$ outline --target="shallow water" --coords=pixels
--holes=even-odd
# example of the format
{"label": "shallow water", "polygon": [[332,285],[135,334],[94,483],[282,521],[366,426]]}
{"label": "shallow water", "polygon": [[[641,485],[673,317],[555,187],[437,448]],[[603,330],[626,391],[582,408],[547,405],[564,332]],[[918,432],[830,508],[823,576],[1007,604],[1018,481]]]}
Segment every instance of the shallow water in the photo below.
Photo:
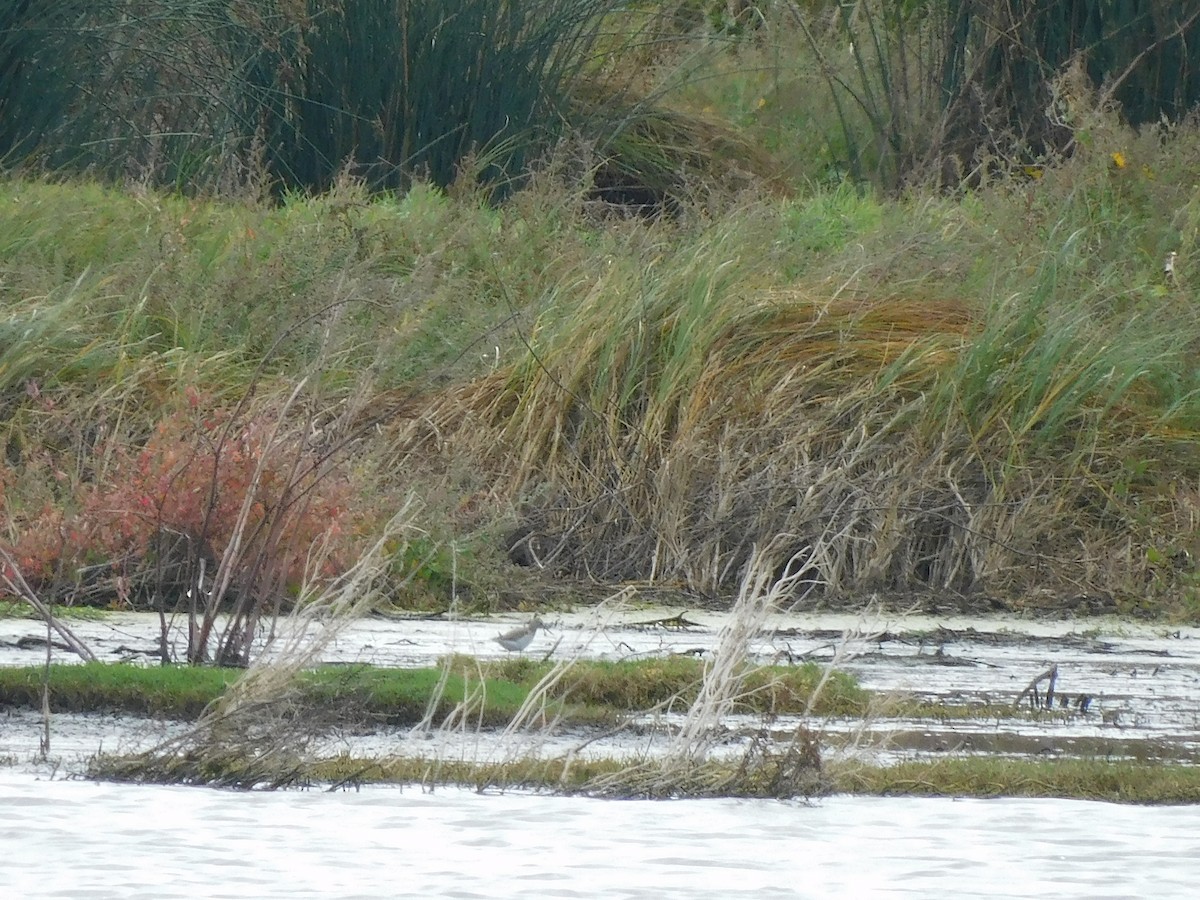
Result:
{"label": "shallow water", "polygon": [[[800,613],[775,616],[750,649],[760,662],[815,659],[852,672],[871,691],[908,693],[931,702],[981,709],[980,716],[939,720],[877,720],[864,730],[862,721],[817,723],[837,746],[849,733],[860,748],[869,744],[879,761],[923,755],[994,753],[1017,756],[1080,756],[1200,762],[1200,629],[1141,625],[1102,619],[1058,622],[916,616],[818,615]],[[623,659],[686,653],[708,658],[726,616],[710,611],[685,612],[694,627],[670,628],[648,623],[676,615],[678,610],[606,607],[555,617],[524,653],[528,657]],[[322,652],[324,660],[391,666],[431,665],[448,652],[463,652],[486,658],[507,655],[491,638],[527,617],[511,616],[494,620],[366,619],[352,624]],[[145,662],[157,641],[158,617],[146,614],[117,614],[96,622],[72,622],[71,627],[104,660],[132,657]],[[1011,704],[1028,682],[1052,663],[1058,666],[1057,692],[1074,705],[1036,719],[986,717],[986,704]],[[20,647],[21,640],[45,635],[44,626],[29,620],[0,620],[0,665],[38,664],[45,658],[45,648]],[[0,754],[23,759],[37,748],[38,726],[34,718],[0,721]],[[376,755],[413,752],[399,732],[350,736],[332,750]],[[68,717],[56,717],[56,730],[66,733],[53,746],[86,754],[96,751],[98,740],[71,742],[78,729]],[[614,744],[592,746],[592,751],[620,755],[647,747],[621,739]],[[124,732],[103,724],[107,750]],[[784,718],[776,726],[790,734],[796,722]],[[762,726],[760,721],[731,722],[731,728]],[[55,650],[56,661],[75,661],[73,654]],[[1090,698],[1086,712],[1074,707],[1082,694]]]}
{"label": "shallow water", "polygon": [[[379,787],[352,792],[237,793],[204,789],[130,786],[51,779],[45,764],[33,765],[41,721],[33,710],[0,714],[0,898],[347,897],[917,897],[1192,898],[1200,877],[1200,807],[1142,807],[1062,800],[968,800],[831,797],[815,803],[736,800],[645,802]],[[903,690],[951,703],[1008,702],[1050,661],[1060,664],[1059,690],[1093,695],[1091,712],[1048,722],[963,720],[928,729],[928,721],[881,720],[872,727],[929,741],[1030,739],[1063,754],[1072,740],[1161,741],[1179,754],[1194,753],[1199,738],[1200,630],[1159,631],[1122,625],[919,619],[866,623],[845,617],[794,617],[774,624],[786,631],[763,635],[754,648],[760,659],[833,659],[876,690]],[[614,659],[712,650],[722,618],[710,613],[688,614],[698,626],[683,631],[643,626],[656,613],[634,610],[598,623],[589,614],[560,618],[525,654]],[[514,620],[405,623],[375,620],[358,623],[326,651],[326,660],[426,666],[448,651],[502,655],[490,638]],[[91,752],[147,747],[179,726],[124,717],[55,715],[50,753],[62,772],[77,771]],[[498,749],[464,734],[462,747],[395,731],[332,738],[330,750],[485,759]],[[153,618],[125,615],[72,627],[106,660],[154,643]],[[39,633],[37,623],[0,620],[0,664],[37,664],[46,651],[17,648],[16,639]],[[657,729],[651,726],[624,749],[643,752]],[[825,722],[828,737],[861,724]],[[931,641],[927,633],[940,625],[956,629]],[[907,739],[892,737],[902,756]],[[943,752],[975,752],[966,745]]]}
{"label": "shallow water", "polygon": [[1200,873],[1200,808],[1125,806],[1075,801],[828,798],[812,806],[797,802],[729,800],[625,801],[377,787],[354,792],[289,792],[249,794],[195,788],[134,786],[55,780],[0,769],[0,896],[30,898],[114,898],[509,897],[703,898],[916,897],[1193,898]]}

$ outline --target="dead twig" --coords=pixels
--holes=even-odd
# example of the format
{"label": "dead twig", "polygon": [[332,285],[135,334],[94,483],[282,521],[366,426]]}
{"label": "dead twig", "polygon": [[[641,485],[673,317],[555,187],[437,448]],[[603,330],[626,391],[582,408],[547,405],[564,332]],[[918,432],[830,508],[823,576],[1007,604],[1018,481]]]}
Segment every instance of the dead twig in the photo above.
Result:
{"label": "dead twig", "polygon": [[57,632],[71,650],[87,662],[96,662],[96,656],[71,630],[54,615],[50,607],[39,598],[24,578],[16,561],[6,549],[0,547],[0,582],[14,595],[28,603],[43,619],[49,628]]}
{"label": "dead twig", "polygon": [[[1015,699],[1013,705],[1015,710],[1026,696],[1030,697],[1031,708],[1052,708],[1054,696],[1054,691],[1058,670],[1057,664],[1053,664],[1045,671],[1037,675]],[[1048,681],[1044,703],[1037,687],[1043,681]]]}
{"label": "dead twig", "polygon": [[701,627],[700,623],[695,622],[686,618],[686,613],[682,612],[674,616],[632,623],[628,627],[639,628],[665,628],[680,629],[697,628]]}

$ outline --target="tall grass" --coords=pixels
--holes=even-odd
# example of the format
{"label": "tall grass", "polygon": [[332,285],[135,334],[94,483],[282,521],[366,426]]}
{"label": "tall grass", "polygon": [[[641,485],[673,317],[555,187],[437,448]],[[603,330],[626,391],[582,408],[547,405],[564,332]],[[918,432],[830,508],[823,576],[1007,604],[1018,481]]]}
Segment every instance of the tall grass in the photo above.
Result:
{"label": "tall grass", "polygon": [[229,54],[228,36],[236,30],[232,4],[223,0],[175,1],[167,4],[50,0],[46,2],[9,4],[7,17],[0,21],[0,56],[12,77],[4,79],[0,95],[0,156],[8,166],[31,163],[52,169],[89,170],[114,177],[183,187],[233,182],[244,177],[246,158],[237,156],[247,132],[239,130],[227,83],[237,59]]}
{"label": "tall grass", "polygon": [[[1106,156],[1080,154],[1073,166],[963,202],[917,200],[873,212],[820,197],[813,207],[838,211],[845,229],[806,227],[796,235],[796,203],[774,219],[757,206],[679,235],[662,228],[632,230],[605,270],[584,281],[566,280],[546,294],[526,358],[446,397],[438,419],[486,456],[524,504],[525,529],[543,566],[602,578],[680,581],[703,593],[731,590],[744,574],[752,546],[784,535],[826,597],[852,597],[872,590],[987,593],[1017,605],[1033,602],[1035,588],[1140,603],[1146,581],[1187,592],[1187,571],[1172,577],[1158,561],[1193,553],[1195,496],[1184,487],[1200,463],[1191,441],[1200,407],[1189,359],[1194,344],[1187,290],[1163,285],[1158,253],[1181,233],[1142,211],[1152,205],[1177,209],[1176,222],[1188,221],[1186,196],[1166,177],[1168,156],[1102,122],[1095,137],[1145,159],[1144,169],[1128,173]],[[800,271],[806,281],[781,288],[786,273]]]}
{"label": "tall grass", "polygon": [[1079,89],[1099,92],[1104,104],[1119,103],[1127,121],[1135,125],[1183,120],[1200,100],[1200,60],[1195,49],[1200,32],[1200,5],[1162,0],[1145,4],[1110,4],[1096,0],[1068,6],[1048,0],[1020,4],[1011,0],[977,0],[961,3],[895,3],[862,0],[837,5],[837,25],[824,31],[792,4],[787,7],[823,77],[846,151],[845,165],[854,177],[892,190],[921,181],[953,187],[1030,163],[1057,159],[1075,148],[1080,123],[1072,121],[1070,108]]}
{"label": "tall grass", "polygon": [[[776,541],[772,547],[756,548],[745,567],[745,574],[727,621],[722,628],[712,660],[706,661],[696,695],[662,757],[646,760],[592,781],[587,789],[595,793],[654,797],[724,795],[765,795],[779,797],[813,794],[820,789],[820,755],[813,735],[800,725],[790,745],[779,751],[766,751],[754,744],[732,765],[712,765],[711,755],[728,718],[745,689],[750,641],[762,631],[769,615],[789,606],[815,587],[807,578],[806,560],[791,555],[786,541]],[[810,698],[810,709],[816,703],[822,684],[816,685]]]}
{"label": "tall grass", "polygon": [[485,181],[503,183],[524,174],[532,155],[553,143],[567,111],[567,96],[579,77],[607,4],[566,0],[543,0],[499,4],[482,0],[462,0],[450,5],[388,0],[310,5],[304,19],[296,23],[295,47],[284,50],[272,65],[276,82],[261,85],[266,117],[264,140],[267,168],[284,183],[309,188],[326,188],[343,168],[377,188],[406,186],[414,171],[444,186],[473,164]]}
{"label": "tall grass", "polygon": [[[412,399],[432,381],[492,367],[502,344],[507,359],[515,318],[505,294],[553,276],[545,261],[555,230],[486,208],[469,197],[455,202],[426,185],[397,200],[368,201],[360,186],[347,185],[319,199],[293,198],[280,207],[218,203],[147,193],[127,194],[93,185],[12,181],[0,191],[0,291],[6,312],[0,317],[0,435],[6,454],[0,470],[0,528],[34,589],[50,602],[151,605],[167,612],[198,583],[200,559],[207,561],[206,592],[231,541],[243,501],[251,504],[232,584],[198,606],[212,622],[235,602],[290,595],[312,538],[334,524],[345,528],[338,540],[356,542],[374,510],[398,501],[412,488],[411,473],[397,467],[376,471],[377,459],[362,443],[391,411],[416,408]],[[251,558],[264,552],[285,566],[247,581]],[[201,639],[191,657],[221,656]],[[308,378],[302,398],[287,404],[292,386]]]}
{"label": "tall grass", "polygon": [[463,175],[501,186],[525,175],[531,160],[555,142],[569,113],[568,94],[575,88],[609,5],[579,0],[530,0],[500,4],[479,0],[434,4],[400,0],[295,3],[272,0],[115,4],[54,0],[46,3],[16,3],[0,21],[0,70],[7,74],[0,89],[0,158],[13,165],[31,159],[53,168],[84,169],[188,189],[257,185],[265,175],[280,190],[324,191],[347,172],[376,190],[406,188],[416,175],[444,186]]}
{"label": "tall grass", "polygon": [[[349,181],[322,198],[292,197],[272,208],[13,181],[0,204],[5,302],[4,434],[12,471],[3,473],[9,541],[36,530],[53,542],[64,498],[96,477],[94,447],[110,474],[110,448],[160,450],[171,443],[151,436],[160,423],[198,415],[191,402],[228,411],[251,388],[275,399],[255,408],[271,421],[293,384],[311,373],[315,400],[293,406],[301,445],[303,428],[396,412],[388,427],[363,436],[363,449],[385,447],[387,466],[351,465],[360,497],[387,496],[418,471],[444,510],[443,533],[477,542],[457,560],[500,557],[503,532],[533,536],[541,565],[600,578],[651,578],[708,592],[735,590],[753,545],[786,533],[827,596],[853,596],[867,589],[997,592],[1021,604],[1050,567],[1059,589],[1090,597],[1190,590],[1187,557],[1194,550],[1196,392],[1192,265],[1200,216],[1188,186],[1196,163],[1194,131],[1186,125],[1132,133],[1106,107],[1077,106],[1089,133],[1063,165],[1019,173],[958,199],[928,195],[887,202],[849,185],[783,201],[766,193],[685,206],[677,219],[654,223],[596,218],[581,192],[545,172],[497,209],[480,194],[418,187],[402,198],[374,198]],[[1178,252],[1177,278],[1163,280],[1162,257]],[[495,603],[508,589],[494,580],[478,602]]]}
{"label": "tall grass", "polygon": [[752,255],[737,256],[738,239],[718,225],[654,271],[638,272],[635,263],[611,265],[607,276],[588,286],[584,301],[563,314],[553,298],[529,358],[509,372],[500,372],[472,391],[484,420],[497,422],[519,462],[513,470],[518,483],[550,477],[553,516],[543,525],[567,561],[586,546],[588,572],[603,578],[679,578],[707,592],[737,581],[754,543],[781,534],[793,534],[797,553],[830,526],[830,517],[844,525],[834,557],[822,561],[822,578],[831,585],[847,584],[842,572],[858,567],[836,556],[866,552],[859,535],[884,500],[851,487],[857,478],[878,479],[888,492],[905,489],[893,477],[891,451],[918,403],[970,326],[971,312],[961,305],[811,296],[802,290],[771,290],[757,283]]}
{"label": "tall grass", "polygon": [[[40,151],[53,155],[52,166],[69,161],[87,164],[78,133],[73,133],[72,115],[84,87],[90,84],[103,98],[105,91],[102,54],[94,44],[90,15],[116,17],[117,3],[39,2],[20,0],[6,4],[0,15],[0,160],[9,165]],[[54,149],[47,140],[48,136],[69,134],[73,136]]]}

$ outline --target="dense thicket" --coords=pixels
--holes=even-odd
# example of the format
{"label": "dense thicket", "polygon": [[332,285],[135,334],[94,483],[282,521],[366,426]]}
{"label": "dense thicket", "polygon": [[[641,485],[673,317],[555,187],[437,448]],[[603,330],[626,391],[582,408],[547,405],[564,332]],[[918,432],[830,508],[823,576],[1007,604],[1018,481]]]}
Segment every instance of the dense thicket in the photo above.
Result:
{"label": "dense thicket", "polygon": [[0,12],[0,157],[14,163],[34,158],[52,168],[92,168],[113,175],[132,175],[182,187],[211,186],[256,172],[285,187],[321,190],[341,172],[363,178],[376,188],[402,188],[415,172],[447,185],[468,157],[482,157],[479,167],[490,180],[503,180],[523,170],[531,152],[552,142],[563,119],[566,93],[582,66],[606,5],[592,0],[526,0],[522,2],[377,0],[287,2],[283,0],[173,0],[165,3],[100,0],[20,1]]}
{"label": "dense thicket", "polygon": [[[360,177],[376,189],[404,188],[416,174],[446,186],[463,170],[494,184],[508,184],[573,124],[588,123],[590,142],[611,151],[649,109],[639,98],[612,101],[636,79],[596,90],[618,51],[637,44],[642,59],[711,27],[712,17],[680,15],[685,2],[643,2],[632,7],[609,0],[454,0],[432,4],[415,0],[42,0],[11,0],[0,9],[0,161],[93,171],[187,189],[219,187],[265,179],[278,188],[324,190],[342,173]],[[842,119],[850,173],[893,187],[916,180],[956,181],[993,159],[1043,160],[1072,150],[1076,137],[1061,75],[1072,66],[1102,99],[1119,102],[1130,124],[1180,119],[1200,101],[1200,0],[928,0],[790,3],[760,3],[761,16],[737,19],[804,31]],[[628,188],[651,162],[659,172],[679,168],[689,142],[653,126],[639,128],[634,158],[616,166]],[[619,19],[629,40],[610,38]]]}

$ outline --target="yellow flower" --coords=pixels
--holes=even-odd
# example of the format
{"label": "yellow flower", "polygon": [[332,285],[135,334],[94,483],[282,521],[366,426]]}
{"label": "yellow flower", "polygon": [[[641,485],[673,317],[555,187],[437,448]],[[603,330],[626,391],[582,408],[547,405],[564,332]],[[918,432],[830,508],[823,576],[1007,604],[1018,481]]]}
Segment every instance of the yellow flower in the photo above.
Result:
{"label": "yellow flower", "polygon": [[1127,160],[1124,154],[1119,151],[1111,153],[1111,159],[1115,167],[1119,169],[1125,168],[1127,164]]}
{"label": "yellow flower", "polygon": [[757,102],[756,108],[760,110],[764,108],[767,104],[767,99],[764,97],[760,97]]}

